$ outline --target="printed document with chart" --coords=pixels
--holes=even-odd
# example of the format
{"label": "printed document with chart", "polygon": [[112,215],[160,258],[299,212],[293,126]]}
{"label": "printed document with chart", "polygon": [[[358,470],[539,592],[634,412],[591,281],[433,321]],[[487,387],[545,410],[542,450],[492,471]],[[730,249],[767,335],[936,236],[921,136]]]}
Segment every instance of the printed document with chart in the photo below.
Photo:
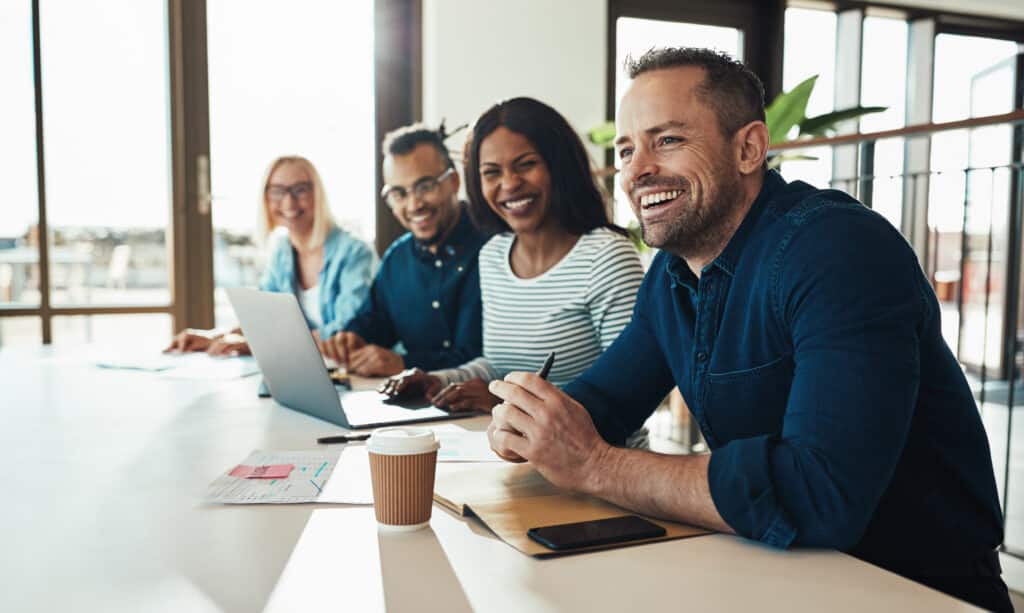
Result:
{"label": "printed document with chart", "polygon": [[254,451],[240,464],[253,467],[291,465],[292,469],[286,478],[270,479],[235,477],[230,474],[235,467],[230,467],[208,486],[205,499],[209,503],[240,504],[278,504],[313,503],[372,504],[373,500],[366,449],[362,446],[349,446],[342,450],[290,451]]}

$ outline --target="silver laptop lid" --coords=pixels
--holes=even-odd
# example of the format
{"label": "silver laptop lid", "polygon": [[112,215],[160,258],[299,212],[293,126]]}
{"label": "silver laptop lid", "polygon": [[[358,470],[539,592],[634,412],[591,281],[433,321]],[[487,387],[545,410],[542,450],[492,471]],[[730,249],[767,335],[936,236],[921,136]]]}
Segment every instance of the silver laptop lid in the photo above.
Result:
{"label": "silver laptop lid", "polygon": [[313,339],[295,296],[289,293],[263,292],[245,288],[228,288],[227,293],[249,344],[275,400],[286,407],[301,411],[347,428],[351,427],[342,408],[338,393],[329,377],[321,355]]}
{"label": "silver laptop lid", "polygon": [[245,288],[229,288],[227,293],[273,398],[283,406],[312,415],[346,428],[356,429],[398,424],[457,419],[480,414],[474,412],[448,413],[421,401],[410,403],[391,403],[384,395],[371,391],[347,392],[342,399],[330,378],[295,296],[287,293],[264,292]]}

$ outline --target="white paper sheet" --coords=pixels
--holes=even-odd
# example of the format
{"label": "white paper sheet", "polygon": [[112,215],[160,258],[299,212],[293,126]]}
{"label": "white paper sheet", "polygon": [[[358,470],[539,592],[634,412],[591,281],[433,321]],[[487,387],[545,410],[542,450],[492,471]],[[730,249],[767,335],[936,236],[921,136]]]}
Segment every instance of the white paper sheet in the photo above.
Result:
{"label": "white paper sheet", "polygon": [[440,448],[438,455],[438,462],[504,462],[491,448],[485,432],[470,431],[453,424],[446,424],[432,428],[440,443]]}
{"label": "white paper sheet", "polygon": [[157,372],[179,367],[188,362],[189,354],[165,354],[153,352],[138,353],[106,351],[94,361],[96,365],[103,368],[134,370]]}
{"label": "white paper sheet", "polygon": [[346,444],[343,449],[334,471],[319,497],[317,502],[326,503],[373,504],[373,495],[368,456],[365,445],[358,445]]}
{"label": "white paper sheet", "polygon": [[213,357],[201,352],[175,353],[164,354],[157,351],[140,351],[105,349],[100,351],[93,361],[95,365],[104,368],[132,370],[160,373],[160,377],[182,379],[225,380],[247,376],[258,372],[258,365],[251,356],[225,357]]}
{"label": "white paper sheet", "polygon": [[[322,502],[358,504],[372,504],[372,490],[370,490],[368,462],[364,452],[360,461],[358,452],[345,459],[346,452],[351,450],[334,449],[319,451],[274,451],[254,450],[241,464],[250,466],[292,464],[294,468],[286,479],[250,479],[233,477],[228,474],[235,466],[230,467],[208,486],[205,498],[206,502],[232,504],[284,504]],[[344,458],[339,465],[339,456]]]}
{"label": "white paper sheet", "polygon": [[259,372],[259,368],[254,358],[247,356],[224,358],[211,357],[204,354],[198,354],[202,359],[197,359],[189,363],[183,364],[175,368],[161,372],[159,376],[163,378],[176,379],[211,380],[226,380],[245,377]]}

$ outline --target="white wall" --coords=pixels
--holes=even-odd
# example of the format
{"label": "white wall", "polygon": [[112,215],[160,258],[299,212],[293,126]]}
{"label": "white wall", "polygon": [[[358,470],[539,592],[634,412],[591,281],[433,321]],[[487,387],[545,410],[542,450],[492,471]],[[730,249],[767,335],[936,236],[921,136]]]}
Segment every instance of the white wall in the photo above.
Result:
{"label": "white wall", "polygon": [[[560,111],[580,134],[602,122],[605,116],[607,11],[607,0],[518,0],[514,3],[501,0],[423,0],[423,120],[432,125],[446,117],[448,127],[472,122],[493,103],[502,99],[525,95],[539,99]],[[448,142],[454,152],[461,151],[462,133]],[[590,149],[592,160],[601,161],[599,149]]]}

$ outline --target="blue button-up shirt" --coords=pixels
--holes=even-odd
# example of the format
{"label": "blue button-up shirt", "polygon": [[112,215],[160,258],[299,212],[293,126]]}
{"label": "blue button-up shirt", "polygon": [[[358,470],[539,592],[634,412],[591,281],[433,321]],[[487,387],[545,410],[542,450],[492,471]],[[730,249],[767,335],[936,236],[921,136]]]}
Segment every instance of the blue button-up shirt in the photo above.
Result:
{"label": "blue button-up shirt", "polygon": [[357,333],[369,343],[389,347],[401,342],[405,352],[404,361],[406,366],[432,370],[458,366],[482,354],[481,314],[482,310],[477,255],[486,239],[472,224],[463,205],[456,227],[434,253],[407,233],[395,240],[385,253],[369,296],[346,329]]}
{"label": "blue button-up shirt", "polygon": [[[376,262],[376,257],[372,249],[364,242],[338,227],[332,227],[323,245],[323,263],[318,276],[320,311],[322,326],[319,331],[321,337],[328,338],[348,324],[368,296]],[[300,288],[296,273],[295,253],[286,233],[278,236],[259,285],[260,290],[290,293],[298,295]]]}
{"label": "blue button-up shirt", "polygon": [[841,192],[818,190],[802,182],[787,183],[772,170],[750,211],[721,254],[696,277],[682,259],[662,251],[655,259],[640,289],[632,322],[595,365],[566,389],[587,407],[604,438],[617,443],[639,427],[674,384],[679,387],[712,452],[708,475],[711,494],[719,514],[738,534],[779,547],[798,545],[836,548],[906,575],[970,574],[969,563],[1002,542],[1001,516],[987,439],[965,377],[941,335],[938,303],[909,244],[881,217]]}

